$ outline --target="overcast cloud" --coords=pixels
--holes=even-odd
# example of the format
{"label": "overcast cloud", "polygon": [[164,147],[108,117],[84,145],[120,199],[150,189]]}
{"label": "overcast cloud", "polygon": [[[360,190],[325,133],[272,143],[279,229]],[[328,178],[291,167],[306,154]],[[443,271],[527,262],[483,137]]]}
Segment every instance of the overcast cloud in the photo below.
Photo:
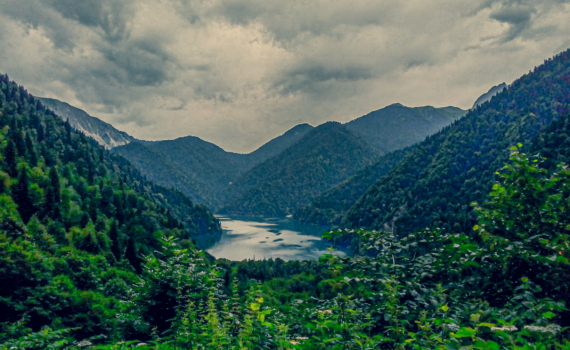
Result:
{"label": "overcast cloud", "polygon": [[315,125],[331,120],[345,122],[395,102],[410,106],[454,106],[469,109],[476,98],[494,85],[511,82],[549,57],[570,47],[570,0],[527,1],[523,0],[413,0],[404,2],[371,0],[299,0],[295,1],[243,0],[2,0],[0,6],[0,71],[25,86],[33,95],[56,98],[74,105],[140,139],[157,140],[193,135],[214,143],[229,151],[248,152],[297,124],[305,122]]}

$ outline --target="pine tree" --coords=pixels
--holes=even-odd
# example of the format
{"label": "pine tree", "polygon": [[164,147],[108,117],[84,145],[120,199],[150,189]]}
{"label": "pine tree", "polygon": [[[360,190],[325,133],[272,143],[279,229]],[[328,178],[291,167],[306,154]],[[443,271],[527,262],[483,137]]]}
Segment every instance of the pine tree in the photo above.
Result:
{"label": "pine tree", "polygon": [[61,199],[60,193],[61,189],[60,185],[59,176],[57,171],[56,168],[51,168],[49,173],[50,185],[54,192],[54,197],[55,203],[59,203]]}
{"label": "pine tree", "polygon": [[84,237],[82,244],[81,242],[81,249],[91,253],[98,253],[101,249],[101,248],[97,239],[94,233],[90,232]]}
{"label": "pine tree", "polygon": [[8,173],[11,177],[15,177],[18,175],[17,166],[16,151],[16,147],[13,141],[10,140],[5,150],[5,162],[7,166],[7,169]]}
{"label": "pine tree", "polygon": [[24,223],[28,224],[27,223],[36,211],[35,207],[29,192],[29,182],[26,167],[23,167],[19,178],[18,184],[13,188],[12,192],[12,196],[15,202],[18,206],[18,210],[22,219]]}
{"label": "pine tree", "polygon": [[121,249],[118,234],[118,226],[116,221],[113,221],[109,233],[109,238],[111,241],[111,251],[115,257],[117,261],[121,261]]}
{"label": "pine tree", "polygon": [[32,140],[29,133],[27,133],[26,136],[25,140],[28,156],[29,163],[31,167],[36,167],[37,165],[38,160],[37,155],[34,148]]}
{"label": "pine tree", "polygon": [[137,254],[138,252],[136,246],[135,241],[133,237],[130,237],[128,241],[127,247],[126,249],[125,256],[131,265],[139,275],[142,272],[141,259]]}

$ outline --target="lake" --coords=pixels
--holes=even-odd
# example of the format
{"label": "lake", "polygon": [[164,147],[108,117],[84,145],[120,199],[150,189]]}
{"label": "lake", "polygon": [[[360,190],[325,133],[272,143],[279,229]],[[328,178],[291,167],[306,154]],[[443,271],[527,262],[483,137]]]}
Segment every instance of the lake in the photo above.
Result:
{"label": "lake", "polygon": [[[322,233],[328,230],[328,226],[301,224],[289,218],[259,218],[231,216],[217,216],[221,223],[223,233],[212,243],[205,250],[215,257],[238,261],[246,259],[253,259],[260,260],[272,258],[280,258],[284,260],[301,260],[316,259],[322,255],[332,253],[326,249],[332,245],[320,238]],[[349,252],[345,250],[335,250],[333,254],[344,256]]]}

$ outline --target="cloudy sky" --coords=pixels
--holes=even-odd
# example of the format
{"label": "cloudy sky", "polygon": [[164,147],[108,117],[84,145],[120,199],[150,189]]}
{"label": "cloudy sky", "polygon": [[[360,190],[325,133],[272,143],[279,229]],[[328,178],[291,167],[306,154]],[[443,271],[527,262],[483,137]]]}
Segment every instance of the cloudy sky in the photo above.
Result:
{"label": "cloudy sky", "polygon": [[469,109],[476,98],[494,85],[511,82],[549,57],[570,47],[570,0],[469,0],[419,0],[397,1],[362,0],[1,0],[0,5],[0,71],[24,86],[34,95],[64,100],[140,139],[157,140],[193,135],[214,143],[229,151],[248,152],[297,124],[307,122],[314,125],[331,120],[345,122],[395,102],[410,106],[454,106]]}

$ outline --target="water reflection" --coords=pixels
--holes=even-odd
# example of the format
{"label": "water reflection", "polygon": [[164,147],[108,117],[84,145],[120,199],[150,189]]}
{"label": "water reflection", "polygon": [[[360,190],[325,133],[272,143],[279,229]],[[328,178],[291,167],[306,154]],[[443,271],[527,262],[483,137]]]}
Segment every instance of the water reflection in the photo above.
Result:
{"label": "water reflection", "polygon": [[[207,252],[218,258],[224,258],[237,261],[248,259],[259,259],[280,258],[284,260],[300,260],[315,259],[325,254],[329,254],[330,243],[321,240],[321,234],[329,228],[324,226],[301,224],[287,218],[259,218],[228,216],[218,216],[224,232],[216,240],[207,243]],[[335,251],[332,253],[345,256],[348,251]]]}

